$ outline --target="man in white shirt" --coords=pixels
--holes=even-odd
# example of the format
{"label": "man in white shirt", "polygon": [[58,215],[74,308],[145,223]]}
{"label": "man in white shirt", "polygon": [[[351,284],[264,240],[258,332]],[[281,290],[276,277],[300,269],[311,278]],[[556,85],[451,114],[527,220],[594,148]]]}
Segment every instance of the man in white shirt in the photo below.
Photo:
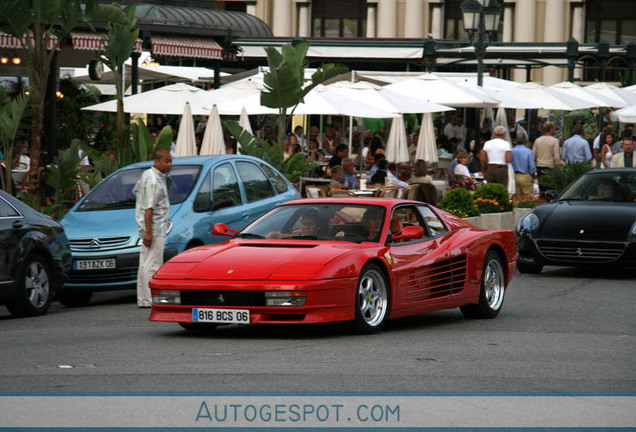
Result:
{"label": "man in white shirt", "polygon": [[506,133],[506,128],[503,126],[497,126],[494,130],[495,138],[486,142],[479,155],[481,170],[486,173],[486,180],[491,183],[500,183],[507,187],[508,181],[508,174],[507,163],[512,162],[511,149],[511,144],[503,139]]}

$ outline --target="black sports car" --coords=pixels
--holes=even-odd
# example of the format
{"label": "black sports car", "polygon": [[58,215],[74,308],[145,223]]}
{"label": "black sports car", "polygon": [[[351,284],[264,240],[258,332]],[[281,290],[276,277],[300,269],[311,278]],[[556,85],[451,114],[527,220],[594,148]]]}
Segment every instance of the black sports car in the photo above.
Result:
{"label": "black sports car", "polygon": [[55,291],[65,280],[72,263],[71,253],[68,240],[61,225],[50,217],[38,212],[5,192],[0,190],[0,305],[4,303],[14,316],[32,316],[45,314],[48,310]]}
{"label": "black sports car", "polygon": [[573,182],[553,202],[536,207],[521,217],[517,223],[516,232],[518,251],[517,269],[523,273],[539,273],[545,265],[574,266],[588,266],[593,265],[623,267],[636,267],[636,169],[610,169],[590,171]]}

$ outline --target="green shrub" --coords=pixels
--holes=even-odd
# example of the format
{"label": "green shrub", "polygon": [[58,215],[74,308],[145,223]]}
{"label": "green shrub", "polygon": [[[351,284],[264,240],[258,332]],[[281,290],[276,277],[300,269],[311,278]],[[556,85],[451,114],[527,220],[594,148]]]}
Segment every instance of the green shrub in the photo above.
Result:
{"label": "green shrub", "polygon": [[489,183],[479,186],[474,192],[474,201],[480,213],[498,213],[512,210],[512,205],[510,201],[510,197],[507,189],[504,185],[496,183]]}
{"label": "green shrub", "polygon": [[545,170],[539,179],[539,184],[547,189],[553,189],[558,193],[564,190],[570,183],[592,169],[590,163],[586,162],[571,162],[564,165]]}
{"label": "green shrub", "polygon": [[460,217],[465,217],[478,216],[479,214],[477,208],[473,202],[473,197],[471,192],[463,188],[454,188],[447,192],[444,196],[440,204],[441,208],[446,211]]}

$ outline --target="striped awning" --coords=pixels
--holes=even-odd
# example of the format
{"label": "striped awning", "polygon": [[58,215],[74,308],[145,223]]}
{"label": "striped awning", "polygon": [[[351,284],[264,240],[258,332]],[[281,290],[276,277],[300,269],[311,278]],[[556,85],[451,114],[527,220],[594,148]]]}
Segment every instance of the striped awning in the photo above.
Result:
{"label": "striped awning", "polygon": [[[2,32],[0,32],[0,48],[17,49],[22,49],[23,47],[19,38]],[[48,49],[52,49],[54,48],[59,49],[57,37],[53,35],[49,40],[49,44]]]}
{"label": "striped awning", "polygon": [[[99,51],[103,49],[103,35],[87,32],[71,32],[71,37],[73,48],[79,50],[86,50]],[[142,52],[142,40],[138,38],[133,49],[134,52]]]}
{"label": "striped awning", "polygon": [[174,57],[197,58],[219,60],[223,59],[223,48],[213,39],[190,37],[168,36],[160,36],[156,35],[151,37],[151,51],[154,56]]}

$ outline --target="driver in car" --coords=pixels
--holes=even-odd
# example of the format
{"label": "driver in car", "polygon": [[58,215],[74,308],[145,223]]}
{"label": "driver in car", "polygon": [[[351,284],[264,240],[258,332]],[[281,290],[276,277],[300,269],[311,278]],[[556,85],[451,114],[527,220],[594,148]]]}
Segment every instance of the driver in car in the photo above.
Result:
{"label": "driver in car", "polygon": [[327,226],[327,221],[324,217],[323,218],[318,210],[314,208],[310,208],[304,212],[300,230],[292,233],[284,233],[273,231],[267,234],[265,238],[273,239],[277,239],[299,237],[323,238],[328,231]]}

